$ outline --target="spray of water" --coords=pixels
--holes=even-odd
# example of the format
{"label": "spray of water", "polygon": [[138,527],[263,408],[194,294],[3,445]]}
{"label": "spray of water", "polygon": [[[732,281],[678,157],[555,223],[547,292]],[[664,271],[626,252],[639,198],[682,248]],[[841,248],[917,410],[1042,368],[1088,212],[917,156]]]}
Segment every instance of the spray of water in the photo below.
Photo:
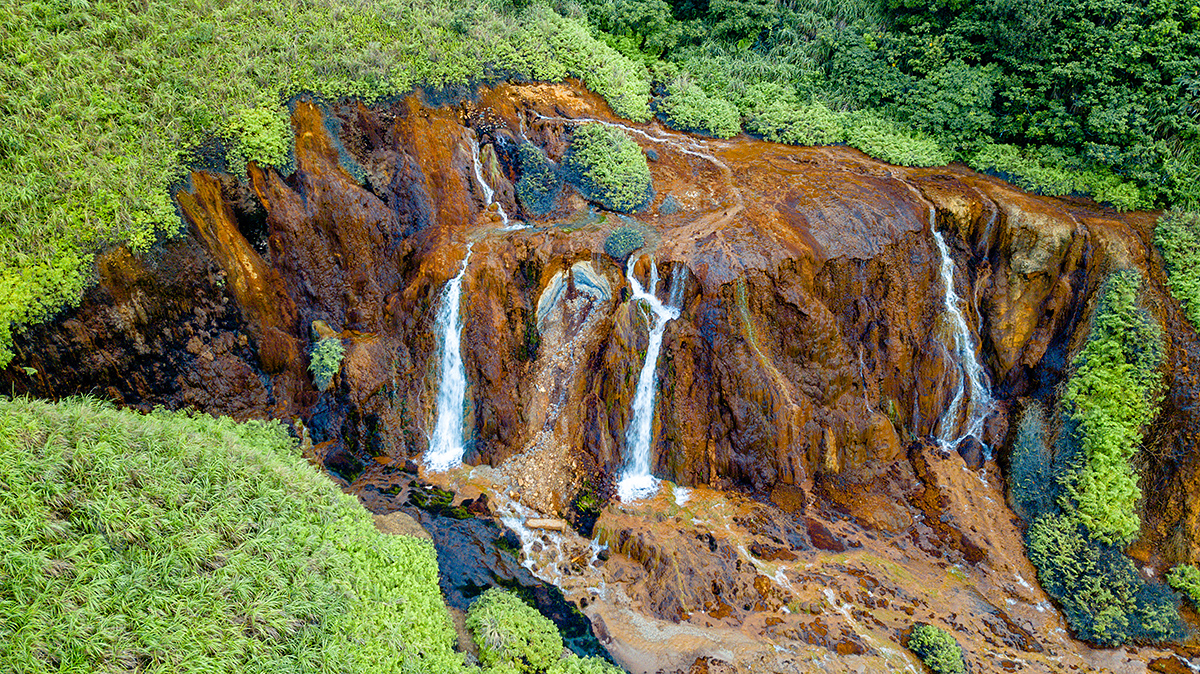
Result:
{"label": "spray of water", "polygon": [[658,280],[657,268],[652,258],[650,268],[650,288],[644,289],[633,273],[637,258],[631,258],[627,267],[627,278],[633,291],[633,297],[649,308],[653,317],[645,360],[639,376],[632,408],[632,421],[626,432],[626,457],[621,479],[618,485],[618,495],[621,501],[629,502],[655,495],[660,481],[652,475],[650,469],[650,451],[654,408],[657,389],[657,363],[667,322],[679,317],[680,311],[677,304],[682,298],[683,275],[687,272],[682,265],[677,266],[672,278],[668,304],[664,305],[656,296]]}

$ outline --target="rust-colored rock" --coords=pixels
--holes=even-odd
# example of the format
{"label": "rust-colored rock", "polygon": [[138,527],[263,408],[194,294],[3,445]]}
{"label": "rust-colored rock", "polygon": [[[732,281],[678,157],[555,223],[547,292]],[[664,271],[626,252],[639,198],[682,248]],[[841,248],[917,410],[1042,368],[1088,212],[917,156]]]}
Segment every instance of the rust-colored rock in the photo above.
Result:
{"label": "rust-colored rock", "polygon": [[[365,469],[416,466],[435,421],[439,338],[433,328],[445,285],[472,249],[462,287],[463,353],[469,386],[466,409],[467,463],[492,465],[525,504],[574,523],[598,516],[581,511],[608,500],[627,454],[625,435],[648,340],[647,311],[631,301],[625,266],[604,253],[604,239],[617,225],[635,226],[647,236],[633,268],[643,286],[656,263],[664,302],[674,282],[680,315],[666,329],[658,371],[652,454],[654,473],[679,484],[745,491],[760,501],[730,522],[741,542],[659,508],[648,526],[640,513],[603,510],[596,529],[615,553],[606,573],[626,575],[631,599],[656,620],[730,630],[740,625],[824,649],[857,664],[884,652],[862,633],[897,636],[899,622],[927,610],[893,578],[887,597],[839,585],[837,602],[858,602],[844,613],[826,596],[788,595],[767,566],[802,562],[805,555],[911,555],[928,569],[957,564],[979,584],[990,566],[1032,582],[1010,512],[992,499],[1004,478],[986,449],[1004,450],[1013,401],[1028,395],[1052,400],[1088,327],[1094,291],[1113,268],[1136,268],[1149,279],[1145,302],[1166,331],[1168,392],[1144,455],[1146,508],[1138,562],[1160,571],[1177,562],[1200,560],[1200,454],[1197,450],[1200,340],[1166,290],[1161,261],[1150,244],[1154,214],[1119,214],[1083,200],[1037,197],[960,166],[909,169],[885,165],[846,147],[790,148],[742,137],[725,141],[693,138],[652,124],[628,126],[632,139],[654,152],[655,203],[630,217],[594,212],[568,187],[549,216],[533,219],[515,199],[515,146],[530,141],[560,161],[575,119],[613,119],[601,99],[570,84],[497,85],[458,107],[429,107],[416,95],[379,107],[297,101],[293,110],[297,169],[290,175],[252,165],[245,181],[198,171],[176,196],[189,232],[138,259],[119,249],[102,256],[82,305],[17,336],[17,358],[0,376],[11,391],[53,397],[93,391],[131,407],[189,407],[242,418],[300,419],[309,454],[348,480]],[[934,228],[944,234],[955,264],[955,286],[997,402],[979,443],[945,454],[929,438],[962,430],[964,418],[943,418],[961,376],[950,350]],[[1001,593],[1041,602],[1034,591],[1001,589],[997,580],[978,619],[954,618],[1023,667],[1039,636],[1008,616]],[[319,393],[306,370],[315,334],[339,337],[347,348],[333,387]],[[787,604],[822,607],[829,615],[780,618]],[[671,667],[714,666],[724,658],[701,654]],[[502,232],[500,210],[534,227]],[[481,174],[496,193],[490,208],[475,173],[476,148]],[[863,605],[889,614],[876,622]]]}

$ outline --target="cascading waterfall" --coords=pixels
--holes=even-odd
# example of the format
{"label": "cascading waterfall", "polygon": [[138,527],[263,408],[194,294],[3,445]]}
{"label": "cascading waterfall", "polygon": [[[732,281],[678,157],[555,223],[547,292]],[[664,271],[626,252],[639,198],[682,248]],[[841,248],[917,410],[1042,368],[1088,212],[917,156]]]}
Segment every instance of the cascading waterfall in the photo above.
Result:
{"label": "cascading waterfall", "polygon": [[437,414],[435,427],[425,457],[425,464],[430,471],[439,472],[461,465],[464,451],[463,428],[465,397],[467,384],[465,367],[462,358],[460,312],[462,283],[471,255],[473,243],[469,245],[459,272],[446,286],[442,303],[437,315],[436,327],[441,337],[440,380],[437,398]]}
{"label": "cascading waterfall", "polygon": [[485,200],[485,210],[495,203],[498,213],[501,217],[503,223],[500,231],[510,231],[524,228],[525,224],[519,223],[511,224],[503,206],[494,200],[495,192],[483,177],[482,166],[479,156],[480,150],[477,137],[472,139],[472,154],[475,176],[484,194]]}
{"label": "cascading waterfall", "polygon": [[633,273],[637,258],[630,258],[626,276],[632,288],[634,300],[640,300],[652,310],[653,318],[645,360],[639,376],[632,408],[632,421],[626,432],[626,456],[622,476],[618,486],[618,496],[622,502],[629,502],[655,495],[660,481],[650,473],[650,452],[654,406],[657,389],[657,362],[666,326],[669,321],[679,317],[680,311],[677,305],[682,300],[684,266],[679,264],[673,272],[668,304],[664,305],[656,296],[658,278],[656,265],[651,257],[649,290],[644,289]]}
{"label": "cascading waterfall", "polygon": [[[465,446],[463,435],[464,410],[467,381],[461,350],[461,288],[473,248],[473,242],[468,244],[467,253],[458,274],[447,284],[435,325],[441,337],[440,379],[437,397],[436,422],[425,457],[425,465],[429,471],[441,472],[461,465]],[[478,138],[472,137],[472,156],[475,176],[484,196],[486,210],[494,203],[494,191],[484,178],[479,157]],[[502,230],[520,229],[523,225],[509,225],[509,219],[501,204],[495,203],[503,224]]]}
{"label": "cascading waterfall", "polygon": [[[971,333],[962,310],[963,300],[954,290],[954,264],[943,236],[935,227],[936,211],[930,208],[930,227],[941,258],[940,275],[944,289],[945,314],[949,319],[953,334],[953,359],[960,371],[955,394],[949,406],[940,419],[938,440],[944,448],[951,449],[968,436],[982,441],[983,423],[995,405],[986,381],[986,373],[978,357]],[[953,435],[958,419],[963,416],[964,402],[966,406],[963,434],[957,437]],[[990,457],[990,448],[985,449]]]}

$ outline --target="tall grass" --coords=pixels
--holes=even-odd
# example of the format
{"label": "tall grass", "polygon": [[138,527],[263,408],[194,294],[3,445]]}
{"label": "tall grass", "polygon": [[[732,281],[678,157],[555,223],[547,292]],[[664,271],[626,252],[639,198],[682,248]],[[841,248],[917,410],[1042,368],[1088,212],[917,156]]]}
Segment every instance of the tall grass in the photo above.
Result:
{"label": "tall grass", "polygon": [[436,558],[432,545],[416,538],[379,535],[365,510],[301,459],[293,442],[279,425],[161,412],[143,416],[84,399],[57,403],[0,399],[0,640],[0,672],[148,672],[463,672],[461,656],[453,651],[455,636],[438,587]]}

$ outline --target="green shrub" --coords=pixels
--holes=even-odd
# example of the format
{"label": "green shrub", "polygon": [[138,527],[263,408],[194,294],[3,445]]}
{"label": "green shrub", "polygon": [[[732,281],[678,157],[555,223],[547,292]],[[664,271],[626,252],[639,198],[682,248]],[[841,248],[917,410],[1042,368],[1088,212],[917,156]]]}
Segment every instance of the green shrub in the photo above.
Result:
{"label": "green shrub", "polygon": [[1115,548],[1092,539],[1076,519],[1066,515],[1050,514],[1039,517],[1030,527],[1026,535],[1028,556],[1038,571],[1038,580],[1044,590],[1058,602],[1072,630],[1078,638],[1103,646],[1112,646],[1132,641],[1159,643],[1181,640],[1186,634],[1178,610],[1177,599],[1170,596],[1160,585],[1144,583],[1130,559]]}
{"label": "green shrub", "polygon": [[163,411],[142,415],[84,398],[47,402],[0,399],[0,539],[6,547],[0,562],[0,672],[204,671],[209,672],[464,672],[462,656],[454,651],[455,635],[438,586],[438,568],[433,544],[416,538],[378,534],[369,513],[304,460],[282,425]]}
{"label": "green shrub", "polygon": [[1111,273],[1101,290],[1088,340],[1073,362],[1075,370],[1069,378],[1064,396],[1064,409],[1078,426],[1075,434],[1086,461],[1082,468],[1066,477],[1066,491],[1075,505],[1069,511],[1096,540],[1112,544],[1130,543],[1140,531],[1138,477],[1129,462],[1140,446],[1142,429],[1155,417],[1161,394],[1162,337],[1160,328],[1137,303],[1141,279],[1136,271]]}
{"label": "green shrub", "polygon": [[642,247],[645,243],[645,238],[642,232],[632,227],[623,226],[616,229],[606,238],[604,246],[606,253],[618,261],[623,261],[634,251]]}
{"label": "green shrub", "polygon": [[1179,210],[1171,210],[1163,214],[1159,219],[1155,229],[1154,242],[1164,258],[1168,280],[1168,286],[1172,294],[1180,303],[1193,327],[1200,331],[1200,212],[1191,212]]}
{"label": "green shrub", "polygon": [[1077,167],[1082,163],[1060,149],[1051,147],[1023,149],[1008,144],[986,143],[968,159],[968,164],[977,170],[997,175],[1024,189],[1043,195],[1060,196],[1075,194],[1089,194],[1098,202],[1107,202],[1122,211],[1151,206],[1152,200],[1133,182],[1123,181],[1110,170],[1101,168],[1086,170]]}
{"label": "green shrub", "polygon": [[740,115],[735,105],[721,98],[710,96],[687,76],[679,76],[667,89],[666,96],[659,102],[659,109],[670,127],[686,131],[697,132],[720,138],[730,138],[741,131]]}
{"label": "green shrub", "polygon": [[907,644],[908,649],[919,656],[926,666],[935,674],[965,674],[966,668],[961,648],[951,634],[937,627],[918,623],[913,630]]}
{"label": "green shrub", "polygon": [[291,161],[294,136],[286,109],[281,108],[273,109],[263,107],[241,110],[230,118],[226,131],[233,139],[233,148],[228,154],[231,174],[244,177],[246,162],[253,161],[261,166],[282,168]]}
{"label": "green shrub", "polygon": [[937,141],[914,129],[906,129],[894,122],[870,111],[860,111],[848,117],[845,122],[845,142],[871,156],[893,164],[907,166],[934,166],[948,164],[953,156],[939,145]]}
{"label": "green shrub", "polygon": [[523,143],[518,150],[518,160],[521,176],[516,185],[517,194],[524,209],[533,215],[543,215],[551,209],[562,185],[562,181],[555,167],[542,150],[530,143]]}
{"label": "green shrub", "polygon": [[313,377],[314,383],[320,392],[328,389],[332,382],[333,377],[339,372],[344,354],[344,348],[339,337],[330,337],[319,340],[312,350],[309,370]]}
{"label": "green shrub", "polygon": [[652,197],[651,174],[642,149],[620,130],[600,123],[587,123],[576,127],[563,163],[572,176],[573,180],[585,198],[599,203],[609,210],[624,212],[632,212],[645,207]]}
{"label": "green shrub", "polygon": [[816,100],[804,105],[792,99],[785,97],[772,100],[753,110],[746,124],[747,130],[771,141],[795,145],[831,145],[844,141],[845,131],[842,122],[842,115],[835,113]]}
{"label": "green shrub", "polygon": [[599,657],[591,657],[583,658],[571,656],[560,660],[547,670],[547,674],[622,674],[624,670]]}
{"label": "green shrub", "polygon": [[1190,564],[1182,564],[1174,567],[1167,575],[1168,584],[1185,595],[1194,605],[1200,606],[1200,569]]}
{"label": "green shrub", "polygon": [[484,593],[472,603],[468,612],[466,624],[480,650],[480,661],[486,668],[498,664],[510,664],[522,673],[541,672],[549,668],[560,658],[563,648],[562,639],[554,623],[510,593],[498,588],[494,588]]}

